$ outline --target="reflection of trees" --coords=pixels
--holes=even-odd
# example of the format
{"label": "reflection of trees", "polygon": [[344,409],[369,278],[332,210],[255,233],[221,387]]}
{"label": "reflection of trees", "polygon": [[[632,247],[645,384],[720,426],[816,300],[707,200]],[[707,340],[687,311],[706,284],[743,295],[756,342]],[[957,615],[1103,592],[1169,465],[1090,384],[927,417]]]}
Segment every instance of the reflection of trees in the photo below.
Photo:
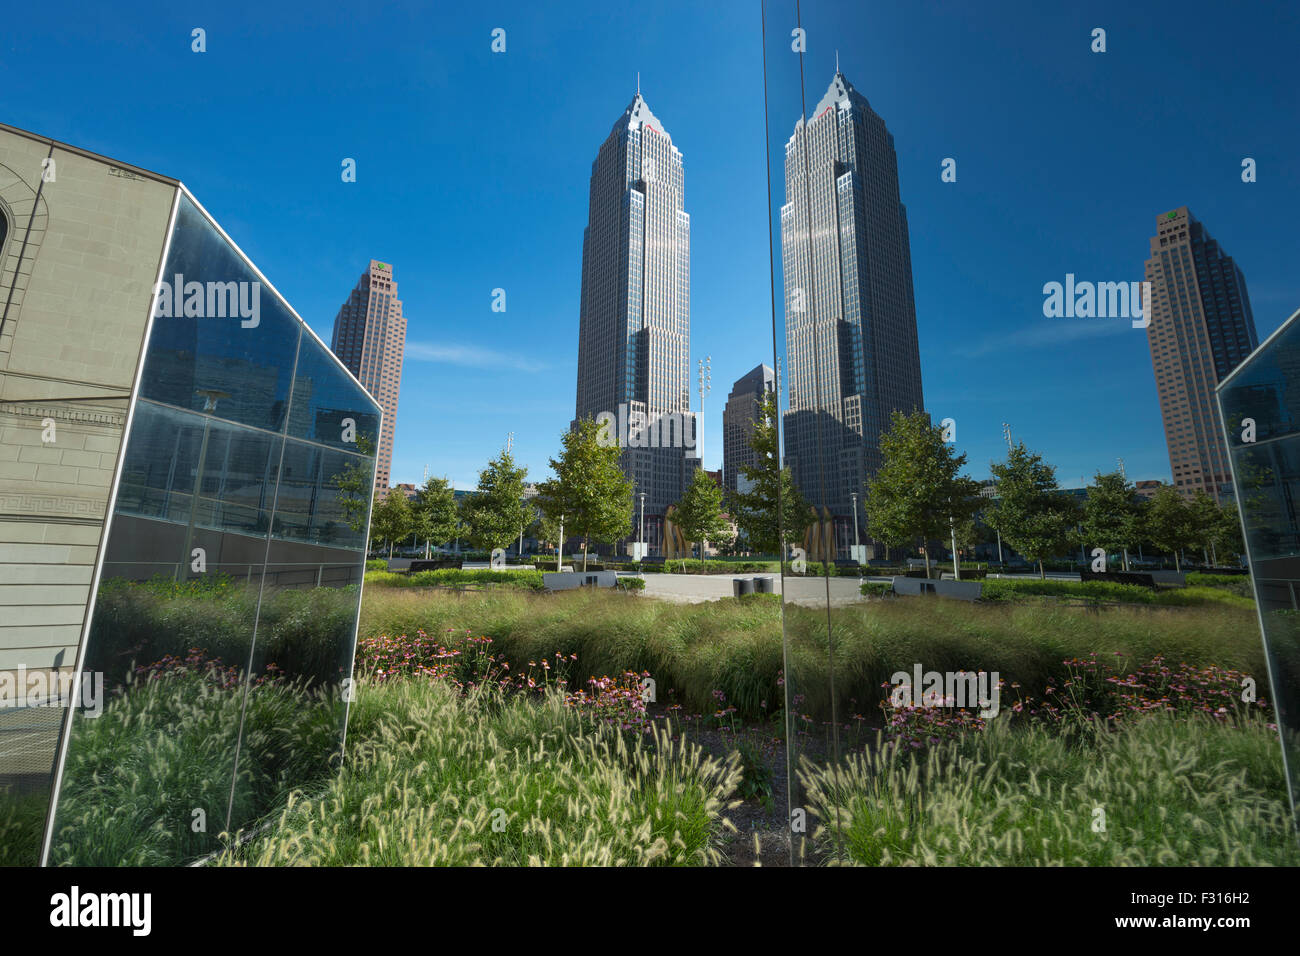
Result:
{"label": "reflection of trees", "polygon": [[1285,490],[1276,453],[1276,442],[1265,446],[1239,450],[1237,460],[1238,495],[1242,506],[1248,540],[1252,548],[1252,557],[1258,559],[1292,552],[1297,532],[1293,509],[1285,499]]}
{"label": "reflection of trees", "polygon": [[350,457],[342,471],[330,478],[336,486],[338,503],[344,516],[344,523],[355,532],[364,536],[367,531],[367,513],[369,509],[374,484],[373,465],[374,443],[368,435],[358,435],[356,442],[358,451],[362,457],[358,459]]}

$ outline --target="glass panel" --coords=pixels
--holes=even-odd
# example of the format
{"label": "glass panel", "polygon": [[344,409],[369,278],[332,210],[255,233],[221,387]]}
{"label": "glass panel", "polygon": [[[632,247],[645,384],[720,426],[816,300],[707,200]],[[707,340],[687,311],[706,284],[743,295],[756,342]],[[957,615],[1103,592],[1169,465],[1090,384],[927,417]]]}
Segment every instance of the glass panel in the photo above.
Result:
{"label": "glass panel", "polygon": [[181,198],[175,231],[164,274],[162,294],[148,345],[148,360],[141,385],[141,396],[165,404],[198,411],[219,409],[220,418],[278,432],[284,425],[300,325],[282,301],[271,290],[264,287],[251,267],[240,257],[188,199]]}
{"label": "glass panel", "polygon": [[361,439],[368,441],[373,449],[379,429],[379,418],[373,401],[355,384],[332,356],[309,335],[304,335],[294,379],[293,405],[288,428],[290,437],[307,439],[341,449],[356,452]]}
{"label": "glass panel", "polygon": [[[103,693],[96,712],[77,713],[72,724],[50,855],[51,864],[162,865],[190,862],[221,847],[221,833],[249,827],[281,803],[291,788],[318,779],[337,766],[346,714],[342,685],[351,668],[374,462],[343,429],[343,418],[355,419],[356,435],[373,438],[380,416],[375,402],[346,377],[274,296],[264,295],[256,321],[243,324],[238,316],[156,316],[142,380],[147,397],[137,403],[86,652],[85,674]],[[204,289],[212,281],[252,282],[255,274],[188,202],[183,202],[167,270]],[[341,447],[284,439],[283,430],[292,417],[300,433]],[[292,380],[300,339],[304,342],[303,381],[295,388]]]}
{"label": "glass panel", "polygon": [[1262,629],[1277,721],[1280,729],[1293,811],[1300,792],[1300,514],[1296,511],[1300,493],[1300,316],[1299,312],[1219,390],[1219,402],[1231,454],[1234,479]]}

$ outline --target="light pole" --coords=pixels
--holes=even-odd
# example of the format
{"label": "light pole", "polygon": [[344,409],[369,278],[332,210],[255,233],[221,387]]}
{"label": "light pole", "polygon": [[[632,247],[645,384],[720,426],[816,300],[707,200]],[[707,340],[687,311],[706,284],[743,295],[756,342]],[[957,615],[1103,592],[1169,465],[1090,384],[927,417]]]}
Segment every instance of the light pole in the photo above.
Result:
{"label": "light pole", "polygon": [[644,492],[638,494],[640,505],[639,542],[639,560],[645,558],[644,516],[644,512],[645,500],[647,496]]}
{"label": "light pole", "polygon": [[857,503],[858,493],[852,492],[850,493],[853,516],[854,528],[852,557],[858,553],[856,549],[859,545],[859,533]]}
{"label": "light pole", "polygon": [[564,515],[561,513],[559,524],[559,540],[557,548],[557,572],[562,571],[562,564],[564,537]]}
{"label": "light pole", "polygon": [[697,424],[696,445],[696,451],[701,463],[700,467],[703,467],[702,444],[702,436],[704,413],[704,399],[706,394],[711,391],[711,355],[699,361],[698,368],[698,387],[700,398],[700,418]]}
{"label": "light pole", "polygon": [[960,580],[960,571],[956,537],[955,534],[955,522],[951,513],[949,517],[954,577],[956,580]]}
{"label": "light pole", "polygon": [[[1117,459],[1120,472],[1124,482],[1124,488],[1127,493],[1127,479],[1124,459],[1121,457]],[[1126,544],[1123,549],[1123,567],[1125,571],[1129,571],[1129,557]]]}

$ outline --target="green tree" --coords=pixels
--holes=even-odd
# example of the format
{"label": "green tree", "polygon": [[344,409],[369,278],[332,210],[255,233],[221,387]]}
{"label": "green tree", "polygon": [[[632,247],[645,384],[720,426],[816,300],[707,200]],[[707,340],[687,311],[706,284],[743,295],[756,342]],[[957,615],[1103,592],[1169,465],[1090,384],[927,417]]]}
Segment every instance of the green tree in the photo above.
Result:
{"label": "green tree", "polygon": [[991,471],[997,482],[997,498],[987,510],[987,523],[1001,534],[1004,541],[1027,559],[1038,564],[1041,578],[1045,578],[1044,560],[1071,548],[1074,527],[1078,520],[1078,510],[1068,498],[1061,494],[1056,481],[1054,468],[1043,461],[1040,455],[1030,453],[1020,441],[1009,452],[1005,462],[991,464]]}
{"label": "green tree", "polygon": [[730,539],[729,526],[722,514],[722,490],[703,469],[697,469],[677,507],[677,521],[686,540],[699,544],[701,561],[705,560],[705,543],[712,539]]}
{"label": "green tree", "polygon": [[1085,548],[1101,547],[1109,554],[1119,550],[1123,555],[1123,570],[1129,571],[1129,548],[1136,543],[1138,535],[1136,524],[1138,511],[1133,499],[1133,489],[1120,471],[1105,474],[1097,473],[1093,484],[1087,488],[1087,495],[1082,513],[1082,535]]}
{"label": "green tree", "polygon": [[966,537],[965,526],[979,506],[979,483],[959,473],[966,462],[966,454],[955,455],[953,446],[943,440],[943,428],[931,424],[928,414],[919,410],[910,414],[895,411],[891,417],[891,427],[880,439],[882,464],[867,484],[865,505],[868,533],[889,546],[898,546],[920,539],[925,556],[927,579],[930,575],[930,540],[950,540],[958,530]]}
{"label": "green tree", "polygon": [[379,504],[372,509],[371,524],[371,537],[386,542],[388,546],[388,554],[391,559],[394,542],[404,538],[411,533],[413,525],[412,511],[406,494],[399,489],[390,489]]}
{"label": "green tree", "polygon": [[412,529],[417,537],[426,540],[425,557],[429,557],[430,543],[442,544],[455,538],[459,529],[460,517],[451,483],[446,478],[429,478],[417,494],[412,506]]}
{"label": "green tree", "polygon": [[527,468],[517,468],[511,454],[503,449],[499,455],[490,461],[486,469],[480,471],[477,490],[465,498],[460,509],[460,515],[470,541],[477,547],[488,551],[507,547],[519,537],[521,529],[529,523],[529,509],[523,498]]}
{"label": "green tree", "polygon": [[1193,507],[1174,486],[1164,485],[1158,489],[1151,499],[1145,514],[1145,532],[1147,537],[1157,549],[1174,554],[1176,570],[1181,570],[1181,549],[1196,545],[1197,539]]}
{"label": "green tree", "polygon": [[357,450],[364,458],[349,457],[342,471],[332,477],[337,489],[337,499],[344,516],[344,523],[355,532],[359,534],[366,532],[367,513],[371,506],[373,492],[375,463],[373,458],[374,442],[367,436],[357,436]]}
{"label": "green tree", "polygon": [[631,532],[632,485],[619,468],[620,447],[601,441],[599,427],[593,418],[578,420],[573,429],[563,434],[560,457],[549,462],[555,477],[539,484],[537,503],[548,518],[557,521],[563,517],[566,533],[581,536],[583,541],[583,568],[585,572],[590,541],[613,542]]}
{"label": "green tree", "polygon": [[784,554],[784,546],[800,542],[810,523],[810,507],[795,487],[790,469],[778,467],[777,394],[769,389],[762,398],[749,444],[756,454],[757,464],[740,466],[740,474],[747,486],[747,491],[730,491],[725,496],[726,508],[750,548],[757,553]]}
{"label": "green tree", "polygon": [[1227,553],[1238,557],[1245,552],[1244,542],[1242,538],[1240,516],[1235,502],[1230,502],[1221,508],[1218,524],[1210,541],[1213,562],[1217,565],[1217,550],[1222,549]]}

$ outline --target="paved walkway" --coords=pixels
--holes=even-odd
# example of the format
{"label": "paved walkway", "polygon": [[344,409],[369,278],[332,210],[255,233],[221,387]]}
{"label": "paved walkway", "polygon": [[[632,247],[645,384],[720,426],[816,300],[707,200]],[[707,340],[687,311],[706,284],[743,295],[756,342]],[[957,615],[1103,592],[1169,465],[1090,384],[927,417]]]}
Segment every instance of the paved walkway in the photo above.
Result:
{"label": "paved walkway", "polygon": [[[650,597],[682,603],[700,603],[733,597],[733,578],[772,577],[775,593],[782,593],[782,580],[779,574],[712,574],[708,575],[652,573],[642,575],[646,583],[645,594]],[[818,577],[799,578],[790,576],[786,581],[787,600],[798,604],[815,607],[825,607],[827,588],[825,579]],[[861,600],[858,577],[829,578],[831,606],[844,606]]]}

